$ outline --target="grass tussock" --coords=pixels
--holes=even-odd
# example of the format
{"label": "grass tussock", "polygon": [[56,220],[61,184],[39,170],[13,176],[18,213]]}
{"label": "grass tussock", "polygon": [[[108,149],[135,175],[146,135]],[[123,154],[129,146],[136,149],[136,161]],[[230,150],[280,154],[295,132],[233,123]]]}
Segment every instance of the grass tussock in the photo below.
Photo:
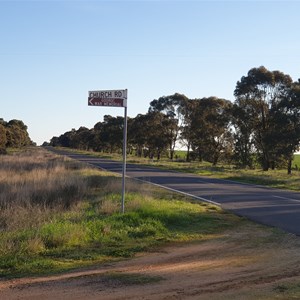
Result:
{"label": "grass tussock", "polygon": [[87,188],[87,182],[74,170],[70,172],[70,163],[65,158],[53,155],[41,149],[34,149],[23,152],[19,152],[12,155],[0,156],[0,230],[7,230],[28,227],[32,227],[44,222],[48,215],[58,211],[63,211],[77,204],[80,199],[86,194]]}
{"label": "grass tussock", "polygon": [[67,163],[65,163],[63,158],[59,157],[50,157],[42,151],[39,151],[30,157],[30,153],[21,154],[17,154],[10,156],[4,156],[0,157],[0,179],[1,185],[0,206],[1,209],[18,206],[25,207],[33,205],[53,207],[62,205],[66,207],[77,201],[85,191],[86,186],[82,179],[74,172],[70,174]]}
{"label": "grass tussock", "polygon": [[217,207],[199,202],[191,203],[183,196],[133,181],[127,180],[126,189],[125,214],[120,214],[121,198],[121,177],[91,168],[40,149],[36,148],[28,152],[1,157],[0,172],[2,188],[0,218],[0,276],[19,276],[55,272],[114,259],[129,257],[140,251],[145,251],[167,242],[178,242],[208,239],[214,236],[218,236],[227,229],[242,223],[242,219],[223,212]]}

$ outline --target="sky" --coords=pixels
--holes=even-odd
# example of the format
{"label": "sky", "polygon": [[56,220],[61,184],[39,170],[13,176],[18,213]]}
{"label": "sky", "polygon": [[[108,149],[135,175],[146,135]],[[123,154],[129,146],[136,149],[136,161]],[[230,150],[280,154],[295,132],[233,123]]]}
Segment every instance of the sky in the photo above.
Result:
{"label": "sky", "polygon": [[235,101],[233,94],[237,82],[252,68],[262,66],[272,71],[278,70],[291,76],[295,82],[300,76],[300,41],[299,37],[300,21],[299,15],[300,1],[245,1],[157,0],[141,1],[67,0],[32,1],[0,0],[0,117],[7,121],[14,119],[22,120],[27,126],[31,139],[39,145],[74,128],[84,127],[91,128],[98,122],[103,120],[103,115],[124,116],[124,108],[96,107],[88,106],[88,91],[128,89],[128,117],[147,113],[151,101],[160,97],[180,93],[192,99],[213,96]]}

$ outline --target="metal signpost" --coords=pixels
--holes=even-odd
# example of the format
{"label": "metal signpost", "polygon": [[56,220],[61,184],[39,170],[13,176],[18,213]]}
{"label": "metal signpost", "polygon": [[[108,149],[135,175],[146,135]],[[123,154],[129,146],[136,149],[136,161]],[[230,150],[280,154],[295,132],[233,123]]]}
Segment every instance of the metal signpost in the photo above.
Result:
{"label": "metal signpost", "polygon": [[125,186],[126,166],[126,162],[127,140],[127,89],[123,90],[109,90],[89,91],[88,102],[88,106],[101,106],[120,107],[124,107],[124,117],[123,140],[123,158],[122,179],[122,199],[121,210],[123,214],[125,211]]}

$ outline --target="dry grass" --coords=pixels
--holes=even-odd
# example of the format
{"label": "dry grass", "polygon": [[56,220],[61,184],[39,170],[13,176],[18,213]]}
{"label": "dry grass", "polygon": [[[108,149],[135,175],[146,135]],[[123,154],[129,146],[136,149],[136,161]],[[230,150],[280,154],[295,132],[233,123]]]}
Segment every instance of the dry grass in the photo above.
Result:
{"label": "dry grass", "polygon": [[73,162],[66,161],[66,159],[47,152],[46,150],[36,148],[10,155],[0,156],[0,230],[7,230],[21,228],[26,224],[27,228],[31,228],[47,220],[53,211],[59,211],[64,210],[75,204],[86,194],[87,184],[83,178],[77,174],[76,170],[80,165],[75,166]]}

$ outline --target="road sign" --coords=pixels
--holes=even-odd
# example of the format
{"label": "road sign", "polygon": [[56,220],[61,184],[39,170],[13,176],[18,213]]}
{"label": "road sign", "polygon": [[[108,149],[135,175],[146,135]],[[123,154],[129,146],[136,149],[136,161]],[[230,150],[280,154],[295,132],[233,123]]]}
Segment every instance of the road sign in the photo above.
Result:
{"label": "road sign", "polygon": [[120,99],[127,99],[127,89],[125,90],[103,90],[89,91],[89,97],[96,98],[103,98],[107,99],[111,98]]}
{"label": "road sign", "polygon": [[122,107],[127,107],[127,90],[99,90],[97,91],[89,91],[88,101],[88,105],[91,106],[101,106]]}
{"label": "road sign", "polygon": [[124,118],[123,139],[123,159],[122,182],[122,200],[121,207],[123,214],[125,210],[125,186],[126,164],[127,140],[127,89],[123,90],[110,90],[88,91],[88,106],[99,106],[120,107],[124,107]]}

